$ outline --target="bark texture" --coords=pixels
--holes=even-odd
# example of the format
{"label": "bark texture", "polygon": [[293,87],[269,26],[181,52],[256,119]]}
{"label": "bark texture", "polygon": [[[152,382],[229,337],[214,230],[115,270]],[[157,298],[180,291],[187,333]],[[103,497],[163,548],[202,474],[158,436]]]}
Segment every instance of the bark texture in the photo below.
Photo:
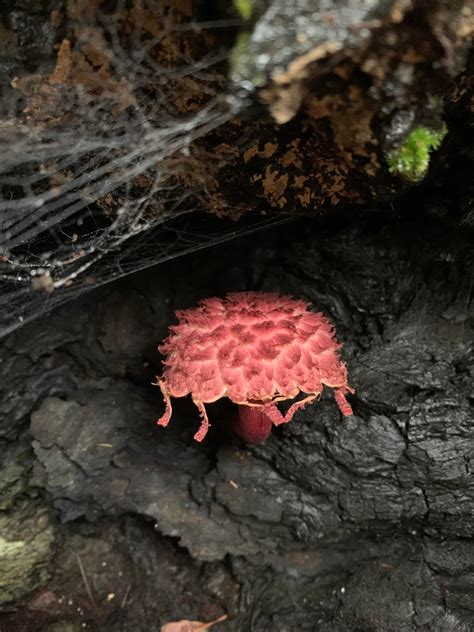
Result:
{"label": "bark texture", "polygon": [[[471,598],[474,565],[472,460],[474,444],[472,314],[470,308],[469,247],[458,230],[446,238],[446,225],[431,215],[420,221],[383,214],[330,226],[308,222],[222,247],[133,277],[21,330],[3,343],[3,387],[8,396],[2,400],[2,455],[5,470],[21,467],[4,520],[10,521],[9,541],[21,539],[16,526],[20,517],[48,509],[46,523],[67,563],[53,563],[51,550],[43,545],[41,558],[32,563],[48,566],[50,579],[27,601],[25,612],[68,618],[69,589],[90,625],[99,619],[102,630],[148,629],[151,619],[164,622],[184,616],[204,620],[228,611],[232,617],[221,625],[223,630],[357,630],[470,630],[474,624]],[[290,424],[277,430],[260,446],[246,447],[231,433],[233,406],[225,403],[209,406],[212,426],[208,438],[201,446],[191,440],[199,421],[192,402],[179,402],[167,430],[153,425],[163,410],[159,390],[149,385],[160,364],[155,344],[163,337],[174,309],[192,306],[198,297],[248,288],[280,291],[308,299],[335,321],[356,394],[352,399],[355,415],[343,420],[330,396],[298,413]],[[185,601],[166,596],[179,566],[188,591]],[[85,550],[80,558],[90,577],[96,608],[92,607],[72,552]],[[121,608],[129,584],[129,602]],[[197,264],[201,274],[191,275]]]}

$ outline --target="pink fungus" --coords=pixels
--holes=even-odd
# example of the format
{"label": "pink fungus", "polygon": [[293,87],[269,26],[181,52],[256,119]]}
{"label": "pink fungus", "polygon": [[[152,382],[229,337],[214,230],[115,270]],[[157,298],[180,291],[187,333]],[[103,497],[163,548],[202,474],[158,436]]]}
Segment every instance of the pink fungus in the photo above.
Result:
{"label": "pink fungus", "polygon": [[[303,301],[262,292],[228,294],[224,299],[217,298],[203,299],[197,307],[177,312],[179,324],[170,328],[170,334],[158,349],[165,355],[163,375],[156,380],[165,400],[165,412],[157,423],[167,427],[172,413],[171,397],[181,397],[190,394],[200,413],[202,422],[194,438],[201,442],[206,435],[209,425],[205,404],[226,397],[238,405],[239,416],[233,428],[241,438],[250,443],[263,442],[270,434],[272,426],[289,422],[297,410],[319,397],[324,386],[334,389],[336,401],[343,415],[352,415],[352,410],[344,394],[354,391],[348,386],[346,365],[339,358],[338,351],[341,345],[334,338],[334,326],[320,313],[311,312],[309,304]],[[284,416],[277,407],[277,401],[292,400],[301,395],[290,407]]]}

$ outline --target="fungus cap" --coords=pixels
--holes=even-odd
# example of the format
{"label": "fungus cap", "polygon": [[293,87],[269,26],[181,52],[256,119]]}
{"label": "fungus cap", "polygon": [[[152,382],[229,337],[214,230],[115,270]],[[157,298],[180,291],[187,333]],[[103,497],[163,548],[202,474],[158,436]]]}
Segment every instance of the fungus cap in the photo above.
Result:
{"label": "fungus cap", "polygon": [[[166,427],[171,415],[171,397],[182,397],[190,394],[202,417],[201,425],[194,438],[200,442],[207,433],[209,424],[204,404],[226,397],[240,406],[259,408],[274,426],[290,421],[297,409],[318,397],[325,386],[335,389],[335,398],[343,415],[353,414],[344,394],[353,390],[348,386],[346,365],[339,358],[338,351],[341,346],[335,339],[334,326],[320,313],[311,312],[309,304],[304,301],[263,292],[230,293],[224,298],[210,298],[202,300],[197,307],[177,312],[178,324],[170,327],[170,334],[158,348],[165,355],[163,375],[157,379],[166,403],[166,411],[157,423]],[[275,402],[293,399],[301,394],[303,398],[292,405],[284,417],[278,409]],[[245,418],[249,417],[247,409]]]}

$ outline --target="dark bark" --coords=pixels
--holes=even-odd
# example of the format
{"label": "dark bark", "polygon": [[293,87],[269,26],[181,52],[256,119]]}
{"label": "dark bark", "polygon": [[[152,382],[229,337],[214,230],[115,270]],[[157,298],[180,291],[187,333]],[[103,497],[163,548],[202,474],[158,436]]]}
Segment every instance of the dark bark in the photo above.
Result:
{"label": "dark bark", "polygon": [[[428,214],[420,221],[381,214],[364,221],[355,218],[333,227],[305,222],[288,229],[241,241],[128,279],[15,334],[3,344],[8,370],[4,375],[4,418],[12,421],[4,433],[4,459],[18,458],[20,444],[27,489],[38,492],[34,505],[49,506],[54,532],[66,551],[71,539],[118,543],[125,568],[140,545],[146,551],[135,569],[133,602],[125,611],[115,610],[100,629],[147,629],[137,603],[145,601],[158,620],[219,614],[226,609],[233,616],[222,628],[232,630],[379,630],[470,630],[474,623],[471,599],[474,546],[472,542],[474,490],[469,468],[473,457],[472,326],[468,244],[457,230],[446,239],[446,224]],[[252,448],[241,443],[231,432],[233,405],[210,405],[212,429],[203,445],[191,441],[199,420],[191,402],[176,403],[174,416],[167,430],[153,425],[163,409],[159,390],[149,385],[160,366],[155,344],[163,337],[174,309],[193,305],[198,297],[249,288],[280,291],[307,298],[335,322],[356,395],[351,398],[356,415],[343,420],[330,396],[298,413],[291,423],[274,431],[266,443]],[[185,575],[192,584],[189,604],[165,602],[153,591],[138,594],[150,556],[169,555],[168,538],[192,557],[180,553]],[[109,612],[93,562],[88,562],[101,617]],[[158,592],[169,571],[164,562],[149,580]],[[62,568],[50,563],[52,579],[42,586],[54,594]],[[145,521],[151,521],[160,535],[150,536]],[[200,568],[200,577],[192,581],[193,568]],[[198,263],[201,274],[190,274]]]}

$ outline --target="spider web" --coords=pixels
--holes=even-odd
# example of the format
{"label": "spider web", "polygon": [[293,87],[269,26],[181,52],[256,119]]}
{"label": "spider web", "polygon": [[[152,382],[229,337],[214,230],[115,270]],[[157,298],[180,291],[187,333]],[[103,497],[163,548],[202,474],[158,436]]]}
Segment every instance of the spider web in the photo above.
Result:
{"label": "spider web", "polygon": [[[84,82],[75,85],[54,76],[63,69],[58,65],[47,81],[48,109],[44,111],[43,83],[27,78],[26,106],[7,93],[0,99],[0,146],[2,158],[0,165],[0,337],[53,308],[97,286],[178,256],[290,219],[284,215],[266,216],[251,214],[244,221],[218,220],[200,213],[199,195],[206,195],[206,178],[197,175],[193,184],[185,186],[175,178],[176,156],[192,156],[194,142],[230,120],[231,115],[219,95],[214,94],[191,113],[178,111],[173,101],[179,82],[191,79],[199,85],[209,86],[214,80],[213,69],[225,58],[226,52],[209,52],[196,61],[181,53],[177,65],[166,67],[157,61],[156,49],[167,50],[163,39],[173,32],[184,33],[232,26],[232,22],[173,25],[163,34],[145,40],[134,32],[124,45],[115,15],[100,17],[106,45],[102,47],[112,60],[109,65],[115,79],[104,78],[106,89],[99,88],[99,97],[92,96]],[[102,37],[95,26],[89,33],[87,45]],[[103,65],[108,63],[102,49],[96,47],[94,54]],[[60,114],[58,123],[51,114],[51,103]],[[156,2],[144,3],[151,10],[157,7]],[[66,42],[63,54],[71,54]]]}

